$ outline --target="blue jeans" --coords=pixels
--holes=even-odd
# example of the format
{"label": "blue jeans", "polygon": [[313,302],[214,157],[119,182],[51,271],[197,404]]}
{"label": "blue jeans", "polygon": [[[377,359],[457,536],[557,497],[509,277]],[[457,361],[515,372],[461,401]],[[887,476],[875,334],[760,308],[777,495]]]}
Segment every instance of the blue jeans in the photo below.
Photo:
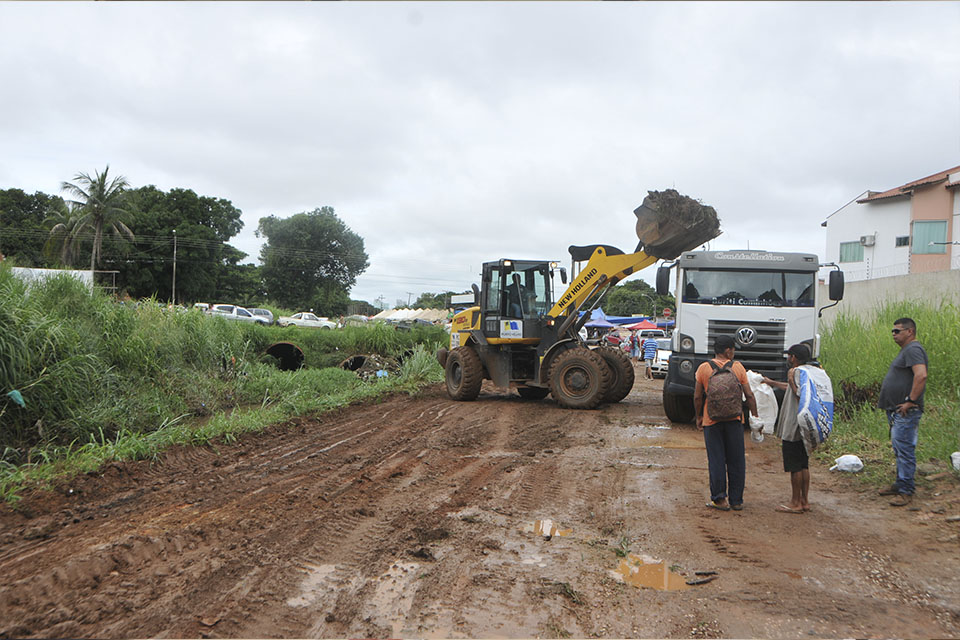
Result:
{"label": "blue jeans", "polygon": [[745,481],[745,460],[744,427],[742,422],[738,420],[717,423],[713,425],[704,426],[703,431],[708,460],[711,500],[718,501],[728,497],[727,486],[729,479],[729,503],[733,505],[742,504]]}
{"label": "blue jeans", "polygon": [[901,494],[913,495],[915,490],[914,480],[916,467],[916,458],[915,451],[918,440],[918,425],[923,412],[917,407],[907,410],[907,416],[902,416],[896,411],[887,411],[892,446],[896,457],[897,479],[895,485]]}

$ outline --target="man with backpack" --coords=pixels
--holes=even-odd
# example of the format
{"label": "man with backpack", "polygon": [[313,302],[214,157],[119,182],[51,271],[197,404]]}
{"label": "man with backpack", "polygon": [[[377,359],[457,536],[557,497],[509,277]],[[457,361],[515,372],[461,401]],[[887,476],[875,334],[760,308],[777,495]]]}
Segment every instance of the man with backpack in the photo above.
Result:
{"label": "man with backpack", "polygon": [[742,509],[745,480],[745,461],[743,407],[744,395],[751,415],[758,416],[756,400],[750,388],[745,369],[741,363],[735,361],[735,341],[730,335],[721,335],[715,338],[714,347],[715,358],[704,363],[697,369],[694,402],[697,426],[703,433],[707,452],[711,498],[706,506],[724,511]]}

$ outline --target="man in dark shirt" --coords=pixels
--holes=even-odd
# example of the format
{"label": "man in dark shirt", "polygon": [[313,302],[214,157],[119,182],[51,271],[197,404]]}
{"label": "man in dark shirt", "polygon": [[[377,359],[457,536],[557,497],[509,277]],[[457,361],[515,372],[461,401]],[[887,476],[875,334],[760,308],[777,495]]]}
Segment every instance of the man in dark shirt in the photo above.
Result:
{"label": "man in dark shirt", "polygon": [[926,352],[916,339],[916,324],[911,318],[901,318],[895,321],[892,331],[894,340],[900,347],[900,351],[893,361],[883,381],[878,400],[878,407],[886,411],[892,446],[896,457],[897,481],[888,488],[880,491],[880,495],[894,495],[891,506],[904,506],[910,504],[915,489],[914,478],[916,466],[915,450],[918,438],[918,427],[923,410],[928,360]]}

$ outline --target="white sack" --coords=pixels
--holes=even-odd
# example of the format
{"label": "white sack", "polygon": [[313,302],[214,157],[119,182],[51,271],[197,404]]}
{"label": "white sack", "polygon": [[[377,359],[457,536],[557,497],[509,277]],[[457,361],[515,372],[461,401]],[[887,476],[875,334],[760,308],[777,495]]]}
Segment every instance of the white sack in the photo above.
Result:
{"label": "white sack", "polygon": [[847,454],[835,459],[835,465],[830,468],[830,471],[838,470],[848,472],[858,472],[862,470],[864,465],[857,455]]}
{"label": "white sack", "polygon": [[[773,389],[769,386],[763,383],[763,376],[753,371],[747,371],[747,376],[750,387],[756,399],[759,417],[759,421],[763,423],[762,432],[768,434],[772,434],[776,423],[779,407],[777,399]],[[750,423],[752,428],[755,420],[751,415]]]}
{"label": "white sack", "polygon": [[960,471],[960,451],[951,454],[951,460],[954,470]]}

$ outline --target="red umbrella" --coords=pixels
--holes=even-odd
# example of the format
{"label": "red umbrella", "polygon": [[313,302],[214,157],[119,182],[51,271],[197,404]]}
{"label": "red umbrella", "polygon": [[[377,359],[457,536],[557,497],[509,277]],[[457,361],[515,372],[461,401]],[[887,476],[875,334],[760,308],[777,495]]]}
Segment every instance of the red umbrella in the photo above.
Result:
{"label": "red umbrella", "polygon": [[631,325],[628,325],[624,328],[631,330],[658,329],[656,324],[648,320],[643,320],[639,322]]}

